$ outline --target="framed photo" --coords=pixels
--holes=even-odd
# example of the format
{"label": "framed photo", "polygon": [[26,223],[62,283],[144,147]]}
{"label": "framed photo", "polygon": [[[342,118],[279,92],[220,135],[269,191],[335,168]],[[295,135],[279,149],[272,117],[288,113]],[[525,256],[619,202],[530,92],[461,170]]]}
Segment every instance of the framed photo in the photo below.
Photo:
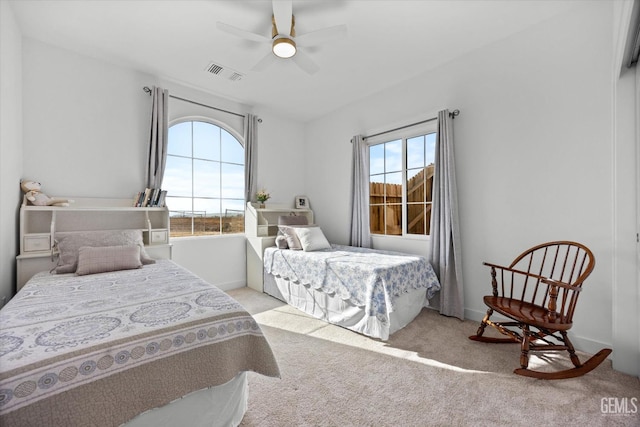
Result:
{"label": "framed photo", "polygon": [[296,196],[295,205],[296,209],[309,209],[309,201],[307,197],[305,196]]}

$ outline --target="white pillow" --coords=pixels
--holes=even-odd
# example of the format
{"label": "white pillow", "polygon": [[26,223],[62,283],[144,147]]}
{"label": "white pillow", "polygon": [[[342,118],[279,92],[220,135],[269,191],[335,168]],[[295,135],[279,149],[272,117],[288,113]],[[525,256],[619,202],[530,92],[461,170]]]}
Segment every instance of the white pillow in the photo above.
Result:
{"label": "white pillow", "polygon": [[331,248],[330,244],[324,235],[320,227],[308,227],[306,228],[294,228],[296,234],[304,251],[314,251]]}
{"label": "white pillow", "polygon": [[280,225],[278,233],[286,238],[286,242],[289,249],[294,250],[302,250],[303,248],[301,244],[295,231],[296,228],[317,227],[317,225]]}

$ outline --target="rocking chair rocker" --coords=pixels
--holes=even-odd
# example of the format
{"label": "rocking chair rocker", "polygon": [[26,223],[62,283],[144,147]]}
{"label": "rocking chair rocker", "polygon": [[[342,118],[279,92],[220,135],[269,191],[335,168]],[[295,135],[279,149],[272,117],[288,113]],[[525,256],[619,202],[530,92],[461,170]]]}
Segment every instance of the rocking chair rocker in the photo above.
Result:
{"label": "rocking chair rocker", "polygon": [[[595,264],[593,253],[584,245],[568,241],[556,241],[542,244],[529,249],[520,255],[507,267],[485,263],[491,269],[493,295],[484,297],[484,303],[489,307],[475,335],[468,337],[472,340],[493,343],[521,343],[520,368],[514,370],[515,374],[542,379],[560,379],[577,377],[588,373],[605,360],[612,350],[603,348],[582,365],[566,332],[572,327],[572,318],[583,283],[592,271]],[[553,372],[542,372],[528,369],[529,352],[564,351],[568,352],[574,368]],[[482,336],[488,324],[510,338],[495,338]],[[494,311],[510,319],[506,322],[489,320]]]}

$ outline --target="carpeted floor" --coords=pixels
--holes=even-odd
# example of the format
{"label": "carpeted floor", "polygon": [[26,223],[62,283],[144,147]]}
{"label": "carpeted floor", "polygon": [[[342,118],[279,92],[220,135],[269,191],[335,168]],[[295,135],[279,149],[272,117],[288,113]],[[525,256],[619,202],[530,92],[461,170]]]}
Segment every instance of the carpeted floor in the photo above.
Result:
{"label": "carpeted floor", "polygon": [[[249,408],[241,425],[246,426],[572,426],[640,426],[640,379],[612,371],[609,359],[584,377],[566,380],[546,381],[522,377],[512,373],[519,360],[519,346],[479,343],[467,339],[477,328],[477,323],[445,317],[425,308],[414,321],[383,343],[312,318],[270,296],[243,287],[228,292],[252,313],[262,328],[273,349],[280,366],[282,379],[275,379],[249,373]],[[532,356],[530,367],[566,364],[563,354],[545,361]]]}

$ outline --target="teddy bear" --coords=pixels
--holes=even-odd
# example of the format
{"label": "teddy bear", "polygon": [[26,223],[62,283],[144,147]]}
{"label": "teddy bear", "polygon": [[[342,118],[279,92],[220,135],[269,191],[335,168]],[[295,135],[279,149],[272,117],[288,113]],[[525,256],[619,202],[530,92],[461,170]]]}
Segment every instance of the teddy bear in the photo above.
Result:
{"label": "teddy bear", "polygon": [[29,203],[36,206],[67,206],[74,201],[72,200],[50,197],[40,191],[42,185],[38,182],[29,180],[21,180],[20,185],[22,190],[25,194]]}

